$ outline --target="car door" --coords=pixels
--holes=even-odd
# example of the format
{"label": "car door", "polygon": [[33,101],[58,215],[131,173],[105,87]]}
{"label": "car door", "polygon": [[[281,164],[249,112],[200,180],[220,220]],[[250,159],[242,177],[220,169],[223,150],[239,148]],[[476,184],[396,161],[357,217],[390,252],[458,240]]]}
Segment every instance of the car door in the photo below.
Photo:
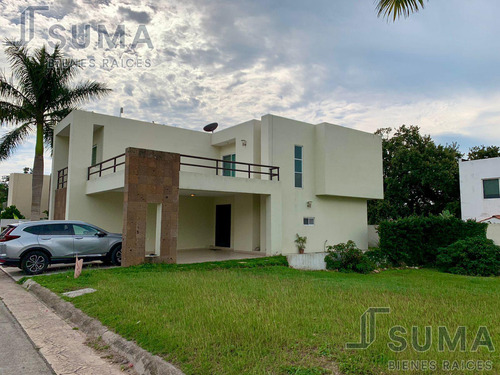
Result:
{"label": "car door", "polygon": [[74,240],[74,249],[75,255],[83,257],[90,256],[103,255],[108,252],[108,247],[109,239],[105,236],[100,237],[97,235],[101,232],[99,230],[91,226],[83,224],[73,224]]}
{"label": "car door", "polygon": [[38,229],[38,239],[39,243],[51,252],[53,260],[64,258],[69,258],[74,257],[73,234],[73,228],[71,224],[61,223],[49,224],[41,225]]}

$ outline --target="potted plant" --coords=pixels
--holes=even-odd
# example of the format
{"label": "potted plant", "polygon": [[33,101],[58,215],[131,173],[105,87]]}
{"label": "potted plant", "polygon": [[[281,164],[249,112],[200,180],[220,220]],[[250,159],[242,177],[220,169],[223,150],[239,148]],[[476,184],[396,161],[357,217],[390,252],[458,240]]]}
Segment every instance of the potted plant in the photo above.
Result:
{"label": "potted plant", "polygon": [[299,253],[300,254],[304,254],[305,246],[307,239],[308,238],[304,236],[304,237],[299,236],[299,234],[296,234],[296,236],[295,243],[298,249]]}

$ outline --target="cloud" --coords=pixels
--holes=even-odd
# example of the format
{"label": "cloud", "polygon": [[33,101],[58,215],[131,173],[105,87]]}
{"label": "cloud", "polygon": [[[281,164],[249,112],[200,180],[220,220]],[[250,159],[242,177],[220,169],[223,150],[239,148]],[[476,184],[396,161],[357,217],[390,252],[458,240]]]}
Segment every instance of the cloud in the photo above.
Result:
{"label": "cloud", "polygon": [[121,6],[118,8],[118,12],[126,17],[126,19],[134,21],[140,24],[147,24],[151,21],[151,17],[147,12],[143,11],[135,11],[131,9],[126,7]]}
{"label": "cloud", "polygon": [[[463,139],[500,141],[497,128],[500,120],[500,77],[497,73],[500,55],[496,40],[500,27],[494,18],[500,11],[500,4],[486,0],[445,2],[431,1],[426,9],[404,21],[389,23],[377,18],[372,3],[347,0],[306,2],[302,1],[270,2],[266,0],[233,0],[137,1],[57,0],[50,4],[50,11],[35,14],[35,37],[30,43],[31,47],[58,40],[49,36],[49,29],[55,25],[63,26],[64,51],[73,58],[84,59],[87,63],[79,78],[105,82],[114,90],[106,99],[89,103],[84,109],[116,115],[122,106],[126,117],[196,129],[215,120],[225,127],[270,113],[318,123],[325,121],[372,132],[378,128],[406,124],[420,125],[424,132],[443,139],[455,136]],[[0,4],[0,32],[5,36],[19,38],[19,9],[32,4],[27,0],[2,0]],[[125,25],[125,48],[99,47],[97,25],[104,25],[112,36],[118,25]],[[90,24],[89,42],[87,48],[75,48],[72,43],[72,27]],[[144,43],[131,47],[140,23],[145,24],[154,49]],[[16,163],[25,164],[31,155],[31,148],[19,151]],[[5,56],[0,52],[0,68],[9,71]],[[2,161],[0,171],[10,167]]]}

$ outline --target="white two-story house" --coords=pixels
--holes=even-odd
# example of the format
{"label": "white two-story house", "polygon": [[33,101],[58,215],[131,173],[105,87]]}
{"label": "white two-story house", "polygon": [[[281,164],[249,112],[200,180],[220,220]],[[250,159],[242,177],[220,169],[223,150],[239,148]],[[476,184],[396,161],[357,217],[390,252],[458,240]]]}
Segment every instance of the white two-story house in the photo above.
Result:
{"label": "white two-story house", "polygon": [[295,235],[307,236],[306,252],[322,252],[326,245],[354,240],[360,248],[367,248],[367,199],[383,199],[382,164],[382,144],[380,136],[327,123],[312,124],[270,115],[210,133],[81,111],[74,111],[56,126],[54,136],[53,169],[51,187],[50,217],[54,219],[77,219],[87,221],[110,231],[124,233],[124,265],[139,263],[138,257],[132,259],[132,252],[157,254],[162,261],[176,262],[176,250],[222,248],[237,251],[257,251],[269,255],[296,253]]}

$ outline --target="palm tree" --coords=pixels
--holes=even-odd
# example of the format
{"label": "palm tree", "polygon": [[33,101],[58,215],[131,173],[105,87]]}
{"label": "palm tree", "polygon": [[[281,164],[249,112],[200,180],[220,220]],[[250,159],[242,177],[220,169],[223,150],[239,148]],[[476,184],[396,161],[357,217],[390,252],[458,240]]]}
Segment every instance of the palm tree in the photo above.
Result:
{"label": "palm tree", "polygon": [[0,125],[15,127],[0,138],[0,161],[6,159],[12,155],[17,147],[32,134],[36,134],[35,156],[33,166],[31,220],[40,220],[40,206],[43,182],[44,160],[44,144],[47,149],[52,150],[53,130],[55,124],[65,117],[78,106],[92,99],[101,97],[112,91],[103,84],[93,81],[87,81],[71,84],[81,66],[80,62],[64,56],[57,44],[52,53],[48,52],[45,46],[30,52],[26,45],[16,41],[5,40],[6,47],[5,52],[12,69],[12,78],[8,81],[4,74],[0,74]]}
{"label": "palm tree", "polygon": [[402,16],[407,17],[412,13],[417,12],[424,7],[424,0],[379,0],[377,7],[378,17],[382,16],[388,19],[392,19],[394,21]]}

